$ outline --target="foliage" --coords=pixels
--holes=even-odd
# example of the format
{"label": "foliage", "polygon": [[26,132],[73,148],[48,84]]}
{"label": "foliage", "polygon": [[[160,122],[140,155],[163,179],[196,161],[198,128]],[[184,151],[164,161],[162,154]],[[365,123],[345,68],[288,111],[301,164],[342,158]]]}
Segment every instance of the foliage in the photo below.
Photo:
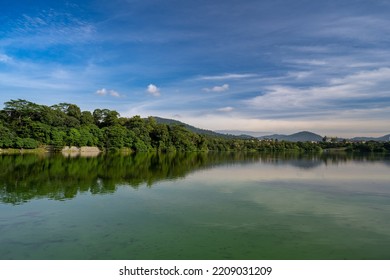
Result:
{"label": "foliage", "polygon": [[106,109],[95,109],[92,113],[88,111],[82,111],[76,104],[62,103],[51,106],[40,105],[26,100],[19,99],[5,102],[5,107],[0,112],[0,148],[21,148],[28,149],[51,144],[54,150],[60,150],[65,146],[96,146],[108,150],[116,150],[127,148],[137,152],[154,151],[166,152],[181,151],[255,151],[278,152],[288,151],[299,152],[319,152],[325,149],[342,147],[352,151],[377,152],[390,152],[389,143],[368,142],[364,143],[350,143],[334,141],[325,141],[321,143],[276,141],[259,140],[255,138],[222,137],[217,134],[197,132],[192,131],[185,125],[179,122],[173,123],[158,123],[155,118],[151,117],[144,119],[139,116],[128,118],[121,117],[117,111]]}

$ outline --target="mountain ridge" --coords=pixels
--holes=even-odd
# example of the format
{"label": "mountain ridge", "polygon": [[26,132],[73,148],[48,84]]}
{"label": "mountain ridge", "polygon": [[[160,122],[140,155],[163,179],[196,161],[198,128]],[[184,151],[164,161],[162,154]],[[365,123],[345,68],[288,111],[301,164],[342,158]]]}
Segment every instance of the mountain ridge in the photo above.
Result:
{"label": "mountain ridge", "polygon": [[[273,140],[295,142],[322,142],[324,137],[320,135],[310,131],[302,131],[287,135],[288,134],[276,134],[261,136],[255,136],[247,134],[239,134],[241,135],[227,133],[229,131],[216,131],[208,130],[196,127],[180,121],[174,119],[170,119],[154,116],[152,116],[158,123],[170,125],[181,125],[191,131],[199,134],[230,139],[246,139]],[[390,134],[379,137],[359,137],[347,138],[339,137],[338,140],[344,140],[342,139],[353,141],[377,141],[381,142],[390,141]]]}
{"label": "mountain ridge", "polygon": [[316,142],[320,142],[324,139],[323,138],[322,136],[312,132],[308,131],[301,131],[290,135],[278,134],[269,135],[258,137],[258,139],[262,140],[271,139],[280,141],[301,142],[308,142],[312,141]]}
{"label": "mountain ridge", "polygon": [[237,138],[238,139],[255,139],[255,137],[248,135],[237,135],[221,133],[210,130],[202,129],[203,128],[198,128],[183,122],[177,120],[158,117],[156,116],[152,116],[156,121],[157,123],[169,125],[179,125],[183,126],[192,132],[200,134],[205,135],[216,137],[231,139]]}
{"label": "mountain ridge", "polygon": [[350,139],[350,140],[355,141],[376,141],[383,142],[390,141],[390,134],[385,135],[380,137],[355,137]]}

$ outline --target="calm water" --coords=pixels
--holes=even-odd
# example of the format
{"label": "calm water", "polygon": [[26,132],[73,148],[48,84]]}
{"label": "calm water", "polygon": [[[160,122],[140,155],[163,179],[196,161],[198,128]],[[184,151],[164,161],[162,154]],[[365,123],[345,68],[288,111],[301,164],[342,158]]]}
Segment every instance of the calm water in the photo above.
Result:
{"label": "calm water", "polygon": [[225,154],[140,155],[124,156],[115,155],[92,158],[66,158],[61,156],[41,157],[32,155],[16,156],[0,156],[0,259],[390,259],[390,161],[389,157],[335,155],[331,156],[300,156],[245,154]]}

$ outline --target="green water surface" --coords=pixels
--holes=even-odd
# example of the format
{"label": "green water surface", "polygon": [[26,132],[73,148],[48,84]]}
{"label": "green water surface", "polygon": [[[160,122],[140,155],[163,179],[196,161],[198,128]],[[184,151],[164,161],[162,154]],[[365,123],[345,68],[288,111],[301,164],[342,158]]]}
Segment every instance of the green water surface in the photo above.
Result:
{"label": "green water surface", "polygon": [[384,156],[310,155],[305,156],[287,155],[194,153],[165,155],[154,154],[122,155],[103,155],[91,158],[76,157],[24,155],[0,156],[0,259],[227,259],[390,259],[390,159]]}

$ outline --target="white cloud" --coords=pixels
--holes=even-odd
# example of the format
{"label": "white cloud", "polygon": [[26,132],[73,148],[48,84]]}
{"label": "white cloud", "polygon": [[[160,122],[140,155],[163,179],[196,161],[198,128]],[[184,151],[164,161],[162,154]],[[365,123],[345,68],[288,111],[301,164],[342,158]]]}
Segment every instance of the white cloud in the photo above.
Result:
{"label": "white cloud", "polygon": [[121,96],[117,91],[113,90],[108,90],[104,88],[97,90],[96,93],[97,95],[104,96],[109,95],[115,97],[121,97]]}
{"label": "white cloud", "polygon": [[197,79],[202,80],[226,80],[237,79],[241,79],[257,77],[259,75],[253,74],[236,74],[231,73],[227,74],[211,76],[203,76]]}
{"label": "white cloud", "polygon": [[97,90],[96,93],[97,94],[101,96],[103,96],[107,95],[107,93],[108,91],[104,88]]}
{"label": "white cloud", "polygon": [[4,54],[0,54],[0,62],[4,63],[8,63],[12,61],[12,58]]}
{"label": "white cloud", "polygon": [[309,53],[330,53],[332,49],[328,46],[324,46],[312,45],[308,46],[302,45],[297,45],[293,46],[284,46],[280,48],[285,49],[286,49],[299,52],[302,52],[306,54]]}
{"label": "white cloud", "polygon": [[117,91],[111,90],[110,90],[109,94],[114,97],[120,97],[121,96]]}
{"label": "white cloud", "polygon": [[227,107],[225,107],[217,109],[218,112],[230,112],[234,110],[234,108],[229,106]]}
{"label": "white cloud", "polygon": [[149,84],[146,91],[150,94],[156,97],[160,96],[160,90],[157,86],[153,84]]}
{"label": "white cloud", "polygon": [[296,59],[292,60],[289,60],[285,62],[295,64],[301,65],[318,66],[323,66],[328,64],[327,62],[323,60],[311,59]]}
{"label": "white cloud", "polygon": [[298,80],[304,79],[312,75],[312,72],[304,71],[300,71],[298,72],[288,72],[288,77],[291,77]]}
{"label": "white cloud", "polygon": [[203,90],[207,92],[223,92],[228,90],[229,89],[229,85],[227,84],[225,84],[221,86],[215,86],[211,88],[204,88]]}
{"label": "white cloud", "polygon": [[370,71],[363,71],[341,78],[332,79],[329,84],[347,84],[345,83],[363,85],[367,86],[377,84],[381,82],[388,81],[390,77],[390,68],[386,67],[381,68]]}
{"label": "white cloud", "polygon": [[323,22],[315,31],[316,36],[326,36],[337,37],[345,39],[345,38],[349,39],[372,42],[374,40],[377,42],[382,40],[387,41],[388,36],[390,33],[388,27],[390,23],[389,18],[382,18],[376,15],[377,16],[359,16],[343,17]]}
{"label": "white cloud", "polygon": [[339,78],[329,80],[327,84],[321,86],[303,87],[305,88],[297,87],[277,85],[267,87],[264,94],[242,102],[249,107],[256,110],[261,110],[264,114],[273,115],[287,115],[289,114],[299,116],[304,112],[311,113],[314,118],[319,112],[335,116],[336,112],[340,113],[347,110],[359,109],[363,107],[367,109],[384,107],[389,105],[387,100],[390,96],[389,85],[390,87],[390,68],[381,68],[370,71],[363,71]]}

